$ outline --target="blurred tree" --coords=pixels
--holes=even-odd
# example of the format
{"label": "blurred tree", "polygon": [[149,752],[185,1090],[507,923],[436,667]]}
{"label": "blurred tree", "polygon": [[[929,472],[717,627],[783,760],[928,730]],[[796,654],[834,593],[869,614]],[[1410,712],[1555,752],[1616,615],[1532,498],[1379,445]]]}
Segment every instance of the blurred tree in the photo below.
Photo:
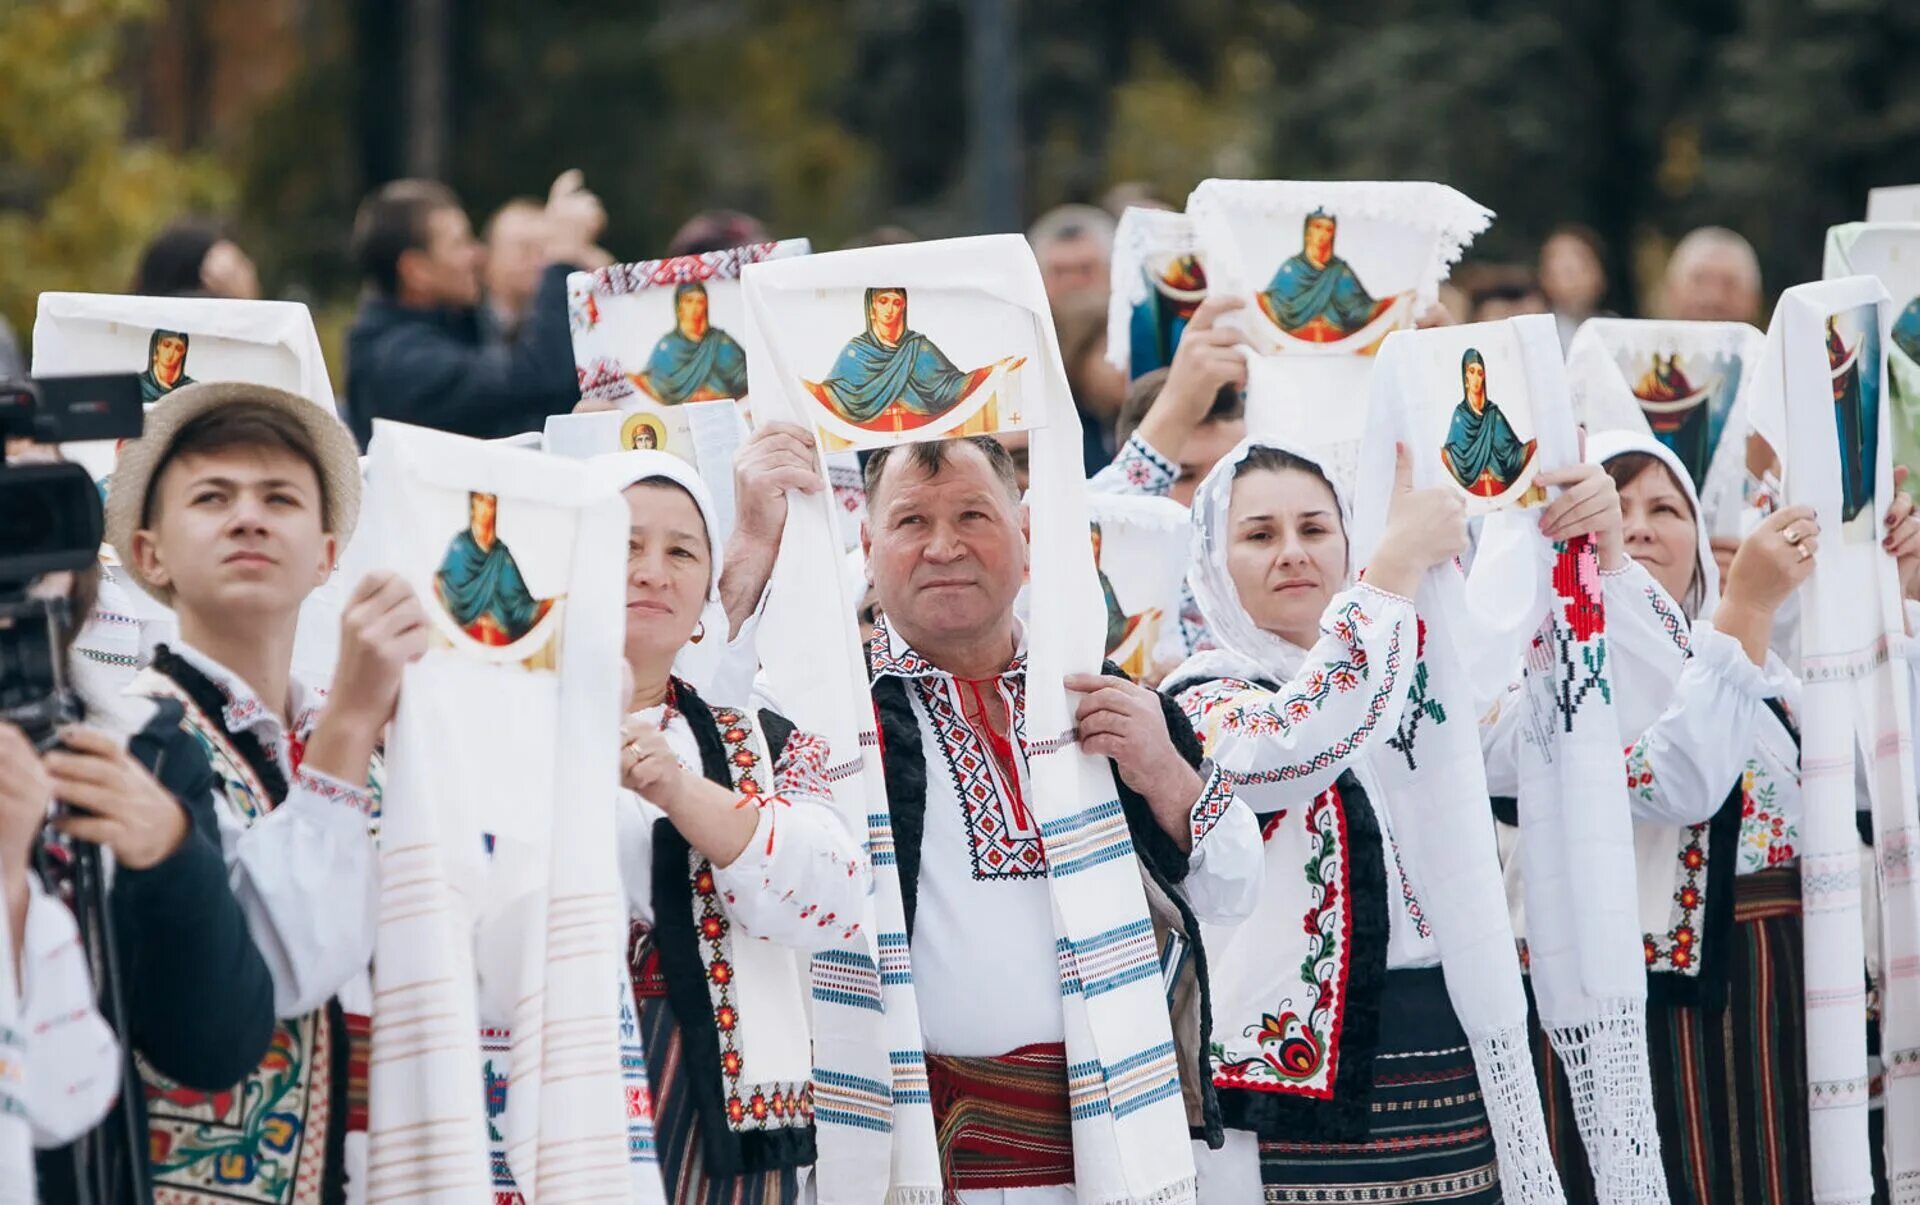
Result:
{"label": "blurred tree", "polygon": [[129,285],[144,243],[178,212],[221,205],[232,193],[227,178],[208,157],[174,154],[155,143],[127,136],[127,100],[116,79],[128,34],[157,13],[152,0],[64,0],[57,4],[0,4],[0,312],[24,334],[31,326],[38,293],[48,290],[121,291]]}

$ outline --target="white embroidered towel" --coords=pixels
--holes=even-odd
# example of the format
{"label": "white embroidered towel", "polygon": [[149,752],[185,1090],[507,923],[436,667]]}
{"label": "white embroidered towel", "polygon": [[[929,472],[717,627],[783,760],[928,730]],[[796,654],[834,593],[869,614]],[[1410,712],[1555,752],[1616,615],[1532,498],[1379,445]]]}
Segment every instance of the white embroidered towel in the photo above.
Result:
{"label": "white embroidered towel", "polygon": [[1352,491],[1366,419],[1369,375],[1384,336],[1412,326],[1468,243],[1492,221],[1493,213],[1450,187],[1430,182],[1210,180],[1197,186],[1186,204],[1212,294],[1245,298],[1247,306],[1226,320],[1247,331],[1253,351],[1247,390],[1248,431],[1303,442],[1315,448],[1338,487]]}
{"label": "white embroidered towel", "polygon": [[1920,995],[1920,885],[1915,882],[1914,852],[1920,845],[1911,757],[1912,721],[1905,666],[1889,659],[1890,645],[1906,639],[1895,564],[1881,547],[1882,519],[1893,498],[1884,348],[1891,326],[1887,292],[1873,277],[1858,276],[1790,288],[1779,300],[1768,335],[1765,363],[1751,398],[1752,425],[1781,458],[1784,503],[1814,507],[1822,529],[1815,573],[1801,589],[1802,747],[1801,887],[1804,928],[1809,1116],[1815,1201],[1826,1205],[1870,1200],[1862,881],[1855,816],[1861,758],[1873,814],[1882,916],[1881,1034],[1889,1180],[1901,1205],[1920,1201]]}
{"label": "white embroidered towel", "polygon": [[[640,1198],[647,1181],[630,1171],[620,1009],[611,987],[623,979],[625,919],[614,840],[626,512],[619,498],[571,465],[539,454],[385,422],[376,424],[365,515],[355,550],[366,564],[398,571],[414,585],[430,620],[431,651],[408,671],[388,745],[372,1058],[371,1199],[467,1201],[489,1189],[479,1023],[511,1026],[515,1051],[504,1137],[513,1174],[523,1193],[542,1202]],[[485,858],[482,833],[494,836],[493,857]]]}

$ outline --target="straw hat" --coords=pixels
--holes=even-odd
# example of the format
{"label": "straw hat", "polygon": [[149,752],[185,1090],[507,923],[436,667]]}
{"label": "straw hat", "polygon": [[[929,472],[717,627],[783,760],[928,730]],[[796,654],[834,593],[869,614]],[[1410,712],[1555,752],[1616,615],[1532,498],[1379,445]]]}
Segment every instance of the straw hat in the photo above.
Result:
{"label": "straw hat", "polygon": [[105,506],[106,539],[130,577],[144,592],[170,606],[172,589],[151,583],[138,571],[132,552],[132,536],[143,524],[156,469],[162,464],[183,425],[215,409],[237,403],[252,403],[283,412],[303,425],[317,454],[320,482],[326,505],[325,529],[344,544],[357,522],[362,492],[357,445],[348,430],[335,416],[308,398],[269,386],[243,382],[203,382],[178,388],[148,411],[142,436],[121,447],[110,481]]}

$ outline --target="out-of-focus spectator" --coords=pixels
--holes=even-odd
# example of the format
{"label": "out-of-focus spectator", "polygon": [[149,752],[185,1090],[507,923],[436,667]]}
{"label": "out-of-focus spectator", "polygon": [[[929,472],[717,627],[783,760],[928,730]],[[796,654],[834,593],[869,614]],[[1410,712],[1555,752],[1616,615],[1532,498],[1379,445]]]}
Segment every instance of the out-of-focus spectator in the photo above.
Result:
{"label": "out-of-focus spectator", "polygon": [[1607,289],[1604,245],[1594,231],[1581,224],[1564,224],[1555,229],[1542,244],[1538,266],[1539,284],[1556,319],[1563,347],[1569,344],[1577,327],[1587,319],[1599,314]]}
{"label": "out-of-focus spectator", "polygon": [[1466,292],[1470,303],[1471,322],[1495,321],[1517,316],[1550,312],[1548,302],[1533,274],[1526,268],[1513,265],[1480,264],[1462,275],[1461,286]]}
{"label": "out-of-focus spectator", "polygon": [[482,249],[456,196],[444,184],[404,179],[380,187],[360,205],[352,244],[366,280],[366,296],[347,336],[348,367],[346,417],[362,447],[369,441],[373,419],[388,418],[481,438],[498,438],[541,428],[547,415],[567,412],[580,399],[565,306],[567,273],[603,261],[594,244],[605,224],[605,211],[574,170],[556,179],[543,212],[547,233],[540,279],[520,332],[510,343],[485,340],[479,314]]}
{"label": "out-of-focus spectator", "polygon": [[772,241],[769,231],[757,218],[736,210],[714,209],[701,212],[688,220],[672,237],[665,253],[667,257],[702,254]]}
{"label": "out-of-focus spectator", "polygon": [[1087,204],[1068,204],[1051,209],[1033,224],[1027,237],[1040,266],[1049,302],[1057,308],[1067,296],[1084,291],[1097,294],[1104,306],[1108,291],[1116,220],[1104,210]]}
{"label": "out-of-focus spectator", "polygon": [[876,227],[854,237],[845,243],[843,249],[856,249],[870,247],[908,244],[920,241],[918,236],[904,227],[890,224]]}
{"label": "out-of-focus spectator", "polygon": [[15,379],[26,375],[26,363],[22,355],[18,340],[11,326],[4,317],[0,315],[0,381]]}
{"label": "out-of-focus spectator", "polygon": [[1761,318],[1762,283],[1759,262],[1752,245],[1741,235],[1723,227],[1698,227],[1680,240],[1668,262],[1662,289],[1661,312],[1668,318],[1689,320],[1757,322]]}
{"label": "out-of-focus spectator", "polygon": [[251,300],[261,297],[258,276],[254,263],[218,224],[208,219],[195,217],[174,221],[150,242],[143,254],[132,289],[138,295],[172,297],[197,296]]}
{"label": "out-of-focus spectator", "polygon": [[1108,304],[1104,292],[1080,291],[1055,302],[1054,319],[1066,375],[1076,406],[1081,413],[1086,470],[1090,475],[1111,461],[1115,446],[1113,429],[1128,387],[1126,374],[1106,361]]}
{"label": "out-of-focus spectator", "polygon": [[498,338],[510,339],[517,333],[536,292],[545,262],[547,239],[544,207],[536,200],[522,197],[508,200],[488,220],[483,230],[485,253],[483,280],[486,304],[485,314]]}
{"label": "out-of-focus spectator", "polygon": [[1101,207],[1117,221],[1127,208],[1135,208],[1170,211],[1176,208],[1159,197],[1148,184],[1138,181],[1125,181],[1116,184],[1101,197]]}
{"label": "out-of-focus spectator", "polygon": [[1450,321],[1438,321],[1435,325],[1449,325],[1468,321],[1471,317],[1472,307],[1470,299],[1464,289],[1452,281],[1445,281],[1438,286],[1436,307],[1445,311]]}

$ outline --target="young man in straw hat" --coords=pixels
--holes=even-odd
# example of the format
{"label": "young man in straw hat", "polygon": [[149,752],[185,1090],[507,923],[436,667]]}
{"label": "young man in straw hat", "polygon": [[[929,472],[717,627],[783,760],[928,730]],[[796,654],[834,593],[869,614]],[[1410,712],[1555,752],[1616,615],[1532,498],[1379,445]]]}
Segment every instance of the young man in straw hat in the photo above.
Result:
{"label": "young man in straw hat", "polygon": [[203,383],[180,388],[151,411],[144,436],[122,450],[107,505],[107,536],[134,583],[176,611],[179,644],[160,648],[131,690],[180,701],[220,783],[215,800],[225,855],[252,933],[271,970],[279,1022],[265,1060],[230,1092],[209,1095],[178,1088],[147,1067],[151,1166],[157,1196],[173,1202],[315,1202],[334,1199],[364,1168],[366,1052],[378,881],[370,825],[378,797],[375,751],[397,702],[402,669],[426,650],[425,616],[412,589],[395,574],[370,574],[355,588],[343,615],[339,662],[325,695],[291,675],[295,631],[302,600],[329,577],[358,514],[360,485],[354,439],[332,415],[305,398],[257,384]]}

